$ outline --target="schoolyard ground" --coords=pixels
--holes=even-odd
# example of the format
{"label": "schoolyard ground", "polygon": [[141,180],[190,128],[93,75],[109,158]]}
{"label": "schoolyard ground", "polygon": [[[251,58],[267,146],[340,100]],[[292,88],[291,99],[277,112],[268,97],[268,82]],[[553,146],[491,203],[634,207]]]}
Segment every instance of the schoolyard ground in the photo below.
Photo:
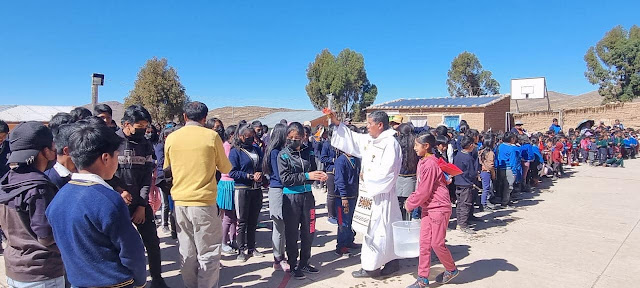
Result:
{"label": "schoolyard ground", "polygon": [[[640,160],[625,161],[626,168],[612,168],[581,166],[566,169],[568,176],[553,182],[548,179],[532,193],[519,193],[515,208],[476,214],[484,221],[475,225],[478,234],[470,236],[456,230],[450,230],[447,235],[447,243],[461,272],[447,287],[637,287],[640,282],[640,211],[638,204],[640,200]],[[336,227],[326,223],[326,193],[315,190],[317,209],[316,234],[312,251],[311,263],[321,270],[318,275],[308,275],[306,280],[291,279],[283,271],[273,271],[270,240],[271,235],[266,198],[260,220],[268,227],[258,229],[258,249],[267,255],[263,258],[251,258],[245,263],[240,263],[232,256],[223,255],[220,287],[316,287],[321,288],[405,287],[415,281],[418,259],[402,259],[401,271],[390,277],[377,280],[351,278],[351,272],[359,269],[360,257],[356,255],[349,257],[339,257],[334,254],[336,233]],[[160,230],[164,277],[170,287],[182,287],[177,243]],[[433,279],[444,269],[434,257],[430,278],[434,288]],[[4,256],[0,258],[0,286],[5,286]],[[449,228],[455,228],[455,217],[451,218]]]}

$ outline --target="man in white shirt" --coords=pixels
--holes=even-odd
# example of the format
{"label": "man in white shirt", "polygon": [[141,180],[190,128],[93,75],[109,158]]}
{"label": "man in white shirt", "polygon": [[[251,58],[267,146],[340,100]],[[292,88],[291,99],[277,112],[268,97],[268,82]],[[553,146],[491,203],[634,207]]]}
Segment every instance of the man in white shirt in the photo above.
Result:
{"label": "man in white shirt", "polygon": [[367,120],[368,135],[353,132],[342,123],[338,121],[335,114],[331,113],[331,120],[336,126],[331,139],[332,146],[346,153],[362,159],[361,176],[361,182],[367,191],[367,195],[373,199],[371,216],[367,231],[363,236],[363,246],[361,254],[361,269],[352,273],[355,278],[384,276],[391,274],[399,270],[399,262],[394,250],[392,223],[402,220],[401,213],[395,189],[396,181],[400,172],[402,155],[400,146],[394,137],[395,131],[390,127],[388,115],[382,111],[375,111],[368,115]]}

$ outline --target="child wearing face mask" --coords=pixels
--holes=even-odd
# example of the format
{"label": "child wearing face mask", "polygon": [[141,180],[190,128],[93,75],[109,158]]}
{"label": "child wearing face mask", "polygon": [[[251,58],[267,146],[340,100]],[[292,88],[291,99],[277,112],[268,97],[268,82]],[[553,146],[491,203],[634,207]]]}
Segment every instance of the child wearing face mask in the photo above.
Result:
{"label": "child wearing face mask", "polygon": [[[303,149],[302,144],[305,137],[305,130],[299,122],[293,122],[287,127],[285,147],[280,152],[277,159],[278,170],[283,188],[283,205],[282,209],[285,228],[286,251],[288,257],[287,261],[291,269],[292,278],[301,279],[306,278],[305,273],[318,274],[319,270],[308,264],[311,256],[311,247],[315,230],[315,209],[315,201],[312,191],[311,185],[315,180],[326,181],[327,177],[326,172],[316,171],[316,164],[309,150],[313,149]],[[301,242],[301,247],[298,251],[298,237]]]}
{"label": "child wearing face mask", "polygon": [[263,257],[265,256],[256,250],[256,232],[259,214],[262,206],[262,193],[261,186],[263,178],[261,165],[263,156],[262,149],[254,145],[256,136],[256,132],[251,125],[240,123],[235,134],[235,140],[233,148],[229,152],[229,160],[232,166],[229,176],[235,181],[234,194],[234,202],[238,221],[237,228],[237,237],[236,239],[239,251],[237,259],[245,263],[250,256]]}

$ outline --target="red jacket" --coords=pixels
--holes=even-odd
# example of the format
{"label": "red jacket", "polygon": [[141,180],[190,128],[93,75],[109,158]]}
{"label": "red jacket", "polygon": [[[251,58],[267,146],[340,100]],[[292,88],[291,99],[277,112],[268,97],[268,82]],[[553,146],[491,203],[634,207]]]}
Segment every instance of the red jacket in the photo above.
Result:
{"label": "red jacket", "polygon": [[563,159],[562,156],[563,145],[561,142],[557,142],[554,150],[552,153],[552,161],[554,162],[561,163]]}

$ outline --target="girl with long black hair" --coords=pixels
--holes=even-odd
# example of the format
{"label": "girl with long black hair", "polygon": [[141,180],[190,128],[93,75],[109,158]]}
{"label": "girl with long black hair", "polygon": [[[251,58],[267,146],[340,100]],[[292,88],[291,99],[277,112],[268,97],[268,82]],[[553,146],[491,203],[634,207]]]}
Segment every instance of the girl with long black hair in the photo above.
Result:
{"label": "girl with long black hair", "polygon": [[[314,180],[326,181],[327,175],[321,171],[316,171],[316,165],[309,149],[302,149],[302,143],[305,133],[302,125],[296,121],[289,125],[286,134],[286,145],[280,152],[277,159],[278,170],[283,188],[283,217],[285,225],[287,261],[291,269],[292,276],[296,279],[302,279],[306,278],[304,273],[316,274],[320,272],[308,263],[311,256],[311,247],[315,230],[315,214],[314,210],[315,202],[311,186]],[[301,238],[301,247],[298,251],[298,238]],[[300,260],[298,263],[298,255],[300,255]]]}
{"label": "girl with long black hair", "polygon": [[263,155],[262,150],[254,145],[256,133],[251,125],[240,123],[236,129],[234,147],[230,150],[229,160],[233,166],[229,174],[235,181],[234,193],[235,207],[236,213],[238,220],[237,237],[237,241],[239,253],[237,259],[244,262],[251,256],[263,257],[265,255],[255,250],[256,231],[258,222],[258,218],[262,205],[262,194],[261,185],[263,177],[261,164]]}
{"label": "girl with long black hair", "polygon": [[287,271],[291,268],[285,260],[285,224],[283,218],[283,185],[280,179],[277,162],[278,156],[281,150],[285,147],[286,141],[286,133],[287,129],[285,125],[279,123],[274,126],[271,134],[269,144],[266,150],[262,168],[263,173],[269,176],[270,180],[269,192],[268,193],[270,217],[273,223],[272,236],[272,243],[274,259],[273,269],[277,270],[282,270]]}
{"label": "girl with long black hair", "polygon": [[410,215],[404,208],[404,203],[411,193],[415,191],[416,183],[416,172],[418,160],[418,156],[413,148],[416,136],[414,135],[412,126],[404,122],[403,124],[399,125],[397,130],[398,134],[397,139],[402,151],[402,164],[396,186],[396,193],[398,198],[403,220],[410,220]]}

